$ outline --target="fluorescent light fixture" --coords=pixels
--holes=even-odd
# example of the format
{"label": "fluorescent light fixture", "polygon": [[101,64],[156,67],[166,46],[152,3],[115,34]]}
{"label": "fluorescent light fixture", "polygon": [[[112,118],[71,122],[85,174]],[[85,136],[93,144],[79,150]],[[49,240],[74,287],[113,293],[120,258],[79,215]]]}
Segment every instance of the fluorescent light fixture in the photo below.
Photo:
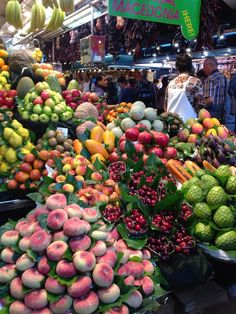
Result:
{"label": "fluorescent light fixture", "polygon": [[155,49],[160,50],[160,46],[159,46]]}
{"label": "fluorescent light fixture", "polygon": [[171,47],[171,43],[168,43],[164,44],[159,45],[162,47]]}

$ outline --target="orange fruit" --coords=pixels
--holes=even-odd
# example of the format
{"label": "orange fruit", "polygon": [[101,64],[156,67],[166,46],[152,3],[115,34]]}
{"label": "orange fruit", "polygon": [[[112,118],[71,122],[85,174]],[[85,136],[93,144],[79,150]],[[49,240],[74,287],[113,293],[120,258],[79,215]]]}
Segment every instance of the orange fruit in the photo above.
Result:
{"label": "orange fruit", "polygon": [[9,71],[9,66],[7,65],[3,65],[1,69],[3,71]]}
{"label": "orange fruit", "polygon": [[220,126],[220,121],[216,118],[211,118],[211,119],[214,124],[214,126]]}
{"label": "orange fruit", "polygon": [[0,59],[0,68],[1,68],[5,65],[5,61],[1,58]]}

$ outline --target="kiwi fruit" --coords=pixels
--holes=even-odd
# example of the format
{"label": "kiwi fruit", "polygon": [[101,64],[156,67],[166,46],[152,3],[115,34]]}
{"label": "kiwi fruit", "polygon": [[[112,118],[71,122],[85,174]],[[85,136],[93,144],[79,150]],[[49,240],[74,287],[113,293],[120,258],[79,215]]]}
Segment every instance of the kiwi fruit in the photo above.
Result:
{"label": "kiwi fruit", "polygon": [[69,151],[71,148],[71,144],[67,141],[66,140],[63,144],[64,147],[66,151]]}
{"label": "kiwi fruit", "polygon": [[63,146],[61,145],[56,145],[55,149],[59,151],[61,153],[63,153],[65,150]]}
{"label": "kiwi fruit", "polygon": [[180,120],[176,119],[174,119],[173,122],[176,126],[177,125],[181,124]]}
{"label": "kiwi fruit", "polygon": [[61,133],[57,134],[56,137],[57,143],[61,144],[62,143],[65,141],[64,135]]}
{"label": "kiwi fruit", "polygon": [[55,131],[51,130],[49,130],[46,134],[46,135],[48,139],[53,138],[57,135],[56,134]]}
{"label": "kiwi fruit", "polygon": [[71,146],[73,144],[73,140],[71,139],[66,139],[66,140]]}
{"label": "kiwi fruit", "polygon": [[41,151],[42,149],[42,145],[41,144],[37,144],[35,148],[36,148],[37,151]]}
{"label": "kiwi fruit", "polygon": [[38,139],[37,142],[37,144],[42,144],[43,143],[43,139]]}
{"label": "kiwi fruit", "polygon": [[53,137],[49,139],[48,142],[49,146],[53,147],[57,145],[57,143],[56,138]]}

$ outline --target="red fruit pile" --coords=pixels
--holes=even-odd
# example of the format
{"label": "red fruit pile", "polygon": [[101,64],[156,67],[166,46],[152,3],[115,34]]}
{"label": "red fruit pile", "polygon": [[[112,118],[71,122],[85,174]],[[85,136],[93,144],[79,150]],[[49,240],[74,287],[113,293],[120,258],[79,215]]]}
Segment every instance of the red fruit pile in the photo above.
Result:
{"label": "red fruit pile", "polygon": [[108,204],[102,212],[103,217],[108,221],[112,223],[117,222],[120,218],[122,214],[122,211],[119,205],[116,205]]}
{"label": "red fruit pile", "polygon": [[177,252],[181,252],[185,254],[189,254],[191,250],[195,247],[195,242],[193,238],[189,235],[188,236],[186,228],[182,226],[178,228],[172,238],[172,240],[175,245],[175,251]]}
{"label": "red fruit pile", "polygon": [[168,211],[162,211],[161,213],[157,214],[154,215],[152,220],[152,224],[156,227],[161,231],[165,233],[170,233],[174,225],[175,216],[174,216],[172,212]]}
{"label": "red fruit pile", "polygon": [[184,221],[187,221],[188,218],[192,216],[192,212],[191,208],[187,203],[183,203],[181,209],[181,216]]}
{"label": "red fruit pile", "polygon": [[164,236],[157,236],[153,235],[148,238],[148,240],[147,245],[150,251],[156,254],[160,257],[160,259],[164,261],[169,259],[170,255],[174,252],[175,248],[174,249],[174,244],[170,241]]}
{"label": "red fruit pile", "polygon": [[73,90],[66,90],[62,92],[63,97],[65,100],[67,105],[74,110],[82,103],[83,103],[82,96],[82,95],[81,91],[76,89],[71,89]]}
{"label": "red fruit pile", "polygon": [[122,161],[116,161],[118,162],[114,162],[109,165],[108,169],[110,177],[110,178],[116,182],[119,182],[121,179],[121,174],[125,172],[126,170],[126,166],[124,162]]}
{"label": "red fruit pile", "polygon": [[0,91],[0,108],[5,109],[12,109],[14,107],[15,101],[15,97],[17,94],[16,90],[11,90],[7,91]]}
{"label": "red fruit pile", "polygon": [[133,209],[130,214],[130,215],[125,218],[125,223],[126,227],[130,234],[134,235],[138,235],[145,234],[147,230],[147,221],[146,219],[139,209]]}

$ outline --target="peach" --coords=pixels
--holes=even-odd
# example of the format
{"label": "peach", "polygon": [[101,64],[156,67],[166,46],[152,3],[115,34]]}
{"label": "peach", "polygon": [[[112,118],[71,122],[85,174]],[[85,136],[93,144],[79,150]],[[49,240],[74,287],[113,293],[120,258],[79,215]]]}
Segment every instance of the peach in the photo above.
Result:
{"label": "peach", "polygon": [[91,239],[92,238],[96,240],[107,240],[107,232],[96,230],[94,231],[92,231],[91,235]]}
{"label": "peach", "polygon": [[73,303],[73,307],[76,313],[83,314],[90,314],[94,312],[95,312],[99,305],[99,299],[96,293],[94,292],[90,292],[85,298],[81,299],[75,299]]}
{"label": "peach", "polygon": [[150,260],[151,259],[151,255],[149,251],[147,249],[143,249],[142,251],[143,257],[143,259],[148,260]]}
{"label": "peach", "polygon": [[101,256],[105,254],[107,247],[106,249],[106,245],[105,242],[104,242],[100,240],[98,241],[97,241],[95,245],[90,250],[96,257]]}
{"label": "peach", "polygon": [[111,251],[107,251],[104,255],[98,258],[97,259],[97,263],[104,263],[110,265],[113,269],[116,264],[117,260],[117,256],[115,252]]}
{"label": "peach", "polygon": [[69,219],[65,222],[65,223],[63,227],[64,233],[69,236],[78,236],[85,233],[85,225],[83,220],[82,220],[78,217],[73,217]]}
{"label": "peach", "polygon": [[193,118],[188,118],[190,119],[187,119],[185,123],[186,125],[192,127],[196,122],[197,124],[197,120]]}
{"label": "peach", "polygon": [[192,143],[196,144],[197,142],[197,135],[195,134],[190,134],[189,138],[188,139],[188,143]]}
{"label": "peach", "polygon": [[105,181],[105,185],[111,187],[115,187],[116,183],[114,180],[110,179],[109,179]]}
{"label": "peach", "polygon": [[10,248],[4,248],[1,252],[1,258],[3,262],[10,264],[14,264],[17,258],[17,254]]}
{"label": "peach", "polygon": [[154,284],[151,278],[147,276],[144,276],[142,280],[142,288],[145,295],[149,295],[153,293],[154,289]]}
{"label": "peach", "polygon": [[211,118],[211,116],[209,112],[205,109],[201,109],[198,114],[198,117],[199,121],[202,121],[206,118]]}
{"label": "peach", "polygon": [[185,128],[185,129],[180,130],[178,133],[178,137],[181,141],[185,142],[187,141],[190,134],[188,129]]}
{"label": "peach", "polygon": [[11,264],[7,264],[3,266],[0,269],[0,283],[8,283],[14,278],[17,276],[16,268],[15,265]]}
{"label": "peach", "polygon": [[49,209],[45,207],[40,207],[42,208],[37,208],[34,212],[33,214],[36,220],[37,220],[40,215],[44,214],[48,214],[50,211]]}
{"label": "peach", "polygon": [[69,193],[73,193],[74,191],[74,186],[71,184],[67,183],[62,186],[62,190]]}
{"label": "peach", "polygon": [[85,232],[88,233],[90,232],[91,228],[91,226],[89,222],[85,221],[83,221],[84,223]]}
{"label": "peach", "polygon": [[123,239],[119,239],[117,242],[117,250],[118,252],[122,252],[128,249],[128,247],[124,240]]}
{"label": "peach", "polygon": [[31,314],[53,314],[53,313],[50,309],[46,308],[43,308],[43,309],[32,311]]}
{"label": "peach", "polygon": [[77,251],[73,256],[73,262],[76,269],[81,272],[86,272],[90,271],[94,268],[96,263],[96,259],[94,255],[90,252],[84,251]]}
{"label": "peach", "polygon": [[36,269],[26,269],[22,274],[22,278],[21,276],[22,282],[26,287],[31,288],[39,288],[41,287],[45,277],[44,276],[44,275],[37,271],[39,270]]}
{"label": "peach", "polygon": [[193,125],[191,129],[193,134],[201,134],[203,131],[203,126],[199,123],[197,123]]}
{"label": "peach", "polygon": [[115,202],[119,200],[119,194],[117,192],[113,192],[109,197],[110,202]]}
{"label": "peach", "polygon": [[84,177],[80,175],[76,175],[75,177],[76,181],[83,181],[81,182],[85,181]]}
{"label": "peach", "polygon": [[61,285],[57,280],[50,277],[48,277],[45,283],[45,289],[49,292],[55,294],[60,294],[64,292],[65,290],[65,286]]}
{"label": "peach", "polygon": [[85,235],[81,235],[77,237],[72,237],[69,241],[69,246],[72,251],[73,252],[75,253],[77,251],[85,251],[89,248],[91,244],[91,240],[89,236]]}
{"label": "peach", "polygon": [[154,273],[155,269],[153,264],[148,260],[143,260],[142,263],[144,267],[144,272],[150,274],[150,275]]}
{"label": "peach", "polygon": [[48,260],[46,256],[43,256],[38,262],[37,267],[38,271],[42,274],[47,275],[48,273],[51,269],[50,264],[49,266]]}
{"label": "peach", "polygon": [[33,234],[32,235],[30,239],[30,246],[33,251],[40,252],[45,250],[51,242],[52,237],[51,234],[50,234],[44,230],[39,230],[41,231],[38,231]]}
{"label": "peach", "polygon": [[58,240],[53,242],[48,246],[46,250],[47,254],[47,256],[50,260],[55,261],[60,261],[67,250],[68,248],[68,244],[63,241]]}
{"label": "peach", "polygon": [[220,126],[221,123],[220,122],[217,118],[213,118],[211,119],[214,124],[214,126]]}
{"label": "peach", "polygon": [[214,127],[214,123],[211,118],[205,118],[202,123],[203,125],[206,129],[210,129]]}
{"label": "peach", "polygon": [[19,242],[18,244],[19,248],[22,252],[26,252],[29,248],[30,250],[31,237],[23,237]]}
{"label": "peach", "polygon": [[62,261],[59,261],[56,267],[56,273],[60,276],[64,278],[70,278],[76,275],[77,272],[73,263],[65,260],[60,260]]}
{"label": "peach", "polygon": [[50,304],[50,306],[49,306],[52,312],[56,314],[63,314],[67,313],[67,311],[71,309],[73,301],[73,299],[68,295],[63,295],[60,299],[55,302]]}
{"label": "peach", "polygon": [[33,222],[29,223],[28,221],[21,221],[17,223],[15,227],[15,230],[19,231],[19,232],[22,237],[27,236],[31,236],[33,234],[34,230],[34,224]]}
{"label": "peach", "polygon": [[136,287],[140,287],[142,284],[142,280],[140,277],[138,280],[137,278],[134,282],[134,286]]}
{"label": "peach", "polygon": [[57,175],[55,179],[56,183],[61,183],[65,182],[66,178],[64,175]]}
{"label": "peach", "polygon": [[119,287],[115,284],[112,284],[112,285],[106,288],[99,289],[97,292],[99,298],[103,303],[108,304],[114,303],[119,297],[120,295],[120,291]]}
{"label": "peach", "polygon": [[71,170],[72,170],[72,166],[69,164],[64,164],[63,169],[62,167],[62,172],[65,173],[66,173]]}
{"label": "peach", "polygon": [[125,302],[127,304],[131,307],[136,309],[140,307],[143,301],[143,299],[141,293],[138,291],[134,291]]}
{"label": "peach", "polygon": [[218,128],[217,126],[217,131],[218,137],[222,138],[223,139],[227,139],[229,135],[228,129],[224,126],[219,126]]}
{"label": "peach", "polygon": [[79,217],[80,218],[82,217],[82,213],[83,209],[78,205],[76,204],[70,204],[72,205],[67,205],[64,209],[66,212],[69,218],[75,217]]}
{"label": "peach", "polygon": [[71,285],[71,286],[67,288],[67,291],[70,296],[74,298],[80,298],[85,296],[90,290],[92,286],[92,282],[91,278],[87,276],[83,276],[83,277],[78,278],[78,280]]}
{"label": "peach", "polygon": [[83,213],[82,211],[82,216],[84,220],[90,223],[92,222],[96,222],[100,216],[100,215],[99,211],[95,208],[84,208]]}
{"label": "peach", "polygon": [[35,290],[31,291],[25,295],[24,299],[26,306],[34,310],[38,310],[43,308],[47,306],[48,302],[47,297],[47,293],[45,289],[40,289],[42,290]]}
{"label": "peach", "polygon": [[60,193],[55,193],[57,194],[52,195],[47,198],[45,206],[49,209],[51,210],[58,209],[64,209],[64,208],[67,204],[66,196],[65,195]]}
{"label": "peach", "polygon": [[143,256],[142,251],[138,250],[134,250],[130,249],[129,251],[130,259],[133,257],[140,257],[138,258],[143,259]]}
{"label": "peach", "polygon": [[79,165],[75,168],[77,169],[75,170],[77,175],[84,176],[86,172],[87,168],[87,166],[85,165]]}
{"label": "peach", "polygon": [[16,245],[19,239],[19,232],[16,230],[8,230],[10,231],[6,231],[2,234],[1,239],[1,243],[3,246],[7,246],[7,247]]}
{"label": "peach", "polygon": [[135,282],[135,279],[133,275],[131,275],[127,277],[124,279],[125,284],[128,285],[133,286]]}
{"label": "peach", "polygon": [[69,238],[67,235],[65,235],[64,231],[57,231],[59,232],[55,232],[53,235],[52,241],[58,241],[58,240],[62,241],[67,242]]}
{"label": "peach", "polygon": [[92,276],[95,283],[100,287],[109,287],[113,281],[114,277],[114,273],[112,267],[104,263],[99,263],[101,264],[97,264],[94,269],[93,272]]}
{"label": "peach", "polygon": [[68,220],[68,216],[66,212],[62,209],[56,209],[52,211],[48,214],[47,220],[47,224],[49,227],[50,228],[54,230],[57,230],[63,227],[64,223]]}
{"label": "peach", "polygon": [[127,306],[123,305],[122,306],[113,308],[110,310],[105,312],[104,314],[129,314],[129,310]]}
{"label": "peach", "polygon": [[98,172],[93,172],[91,175],[91,180],[96,181],[102,181],[103,177],[102,174],[101,174]]}
{"label": "peach", "polygon": [[33,267],[35,264],[31,258],[29,257],[27,253],[26,253],[22,255],[17,259],[16,264],[16,269],[19,271],[24,271],[28,269]]}
{"label": "peach", "polygon": [[137,262],[129,262],[126,264],[121,266],[118,271],[118,275],[123,276],[127,276],[132,275],[136,278],[142,276],[144,272],[144,267],[141,263]]}
{"label": "peach", "polygon": [[217,131],[214,129],[210,129],[206,132],[205,136],[208,138],[211,134],[213,136],[217,136]]}
{"label": "peach", "polygon": [[10,305],[9,310],[9,314],[17,314],[22,313],[27,314],[31,314],[31,309],[29,309],[23,302],[17,301],[15,301]]}
{"label": "peach", "polygon": [[109,197],[113,192],[113,190],[114,192],[113,187],[104,187],[103,189],[103,193]]}
{"label": "peach", "polygon": [[25,291],[24,293],[25,289],[23,285],[20,277],[15,277],[10,283],[10,292],[11,296],[12,296],[16,299],[20,300],[24,299]]}

